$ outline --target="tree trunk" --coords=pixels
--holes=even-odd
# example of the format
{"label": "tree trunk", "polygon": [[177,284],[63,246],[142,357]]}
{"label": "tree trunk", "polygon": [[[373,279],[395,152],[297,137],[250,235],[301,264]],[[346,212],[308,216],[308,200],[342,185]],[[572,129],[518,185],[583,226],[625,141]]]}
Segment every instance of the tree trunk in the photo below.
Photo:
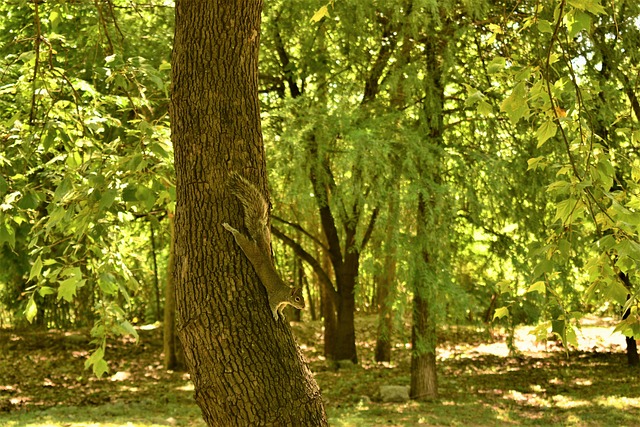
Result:
{"label": "tree trunk", "polygon": [[164,362],[165,368],[169,370],[180,371],[185,370],[184,361],[184,355],[180,342],[177,338],[176,332],[175,311],[176,306],[175,297],[175,289],[173,277],[175,257],[174,256],[174,221],[173,214],[169,214],[170,234],[171,239],[167,273],[167,279],[165,291],[164,320],[164,328],[163,332],[164,344]]}
{"label": "tree trunk", "polygon": [[[637,345],[635,337],[625,337],[626,341],[626,350],[627,358],[629,366],[638,366],[640,363],[640,358],[638,352]],[[632,288],[632,284],[628,275],[619,271],[618,276],[630,293]],[[622,319],[624,320],[628,318],[631,314],[631,310],[629,309],[623,313]],[[627,300],[631,298],[631,294],[627,294]]]}
{"label": "tree trunk", "polygon": [[292,425],[325,426],[327,422],[319,390],[285,322],[274,320],[268,305],[266,293],[250,263],[227,231],[221,225],[225,222],[241,228],[243,213],[239,202],[226,187],[228,175],[237,170],[266,194],[266,171],[259,112],[257,64],[262,1],[220,0],[177,0],[175,34],[172,62],[173,79],[171,112],[176,176],[175,253],[176,319],[186,361],[195,389],[195,398],[209,426]]}
{"label": "tree trunk", "polygon": [[155,232],[154,225],[154,219],[149,219],[150,234],[151,252],[153,272],[154,303],[155,303],[153,316],[153,321],[157,321],[160,316],[160,290],[158,270],[157,261],[157,253]]}
{"label": "tree trunk", "polygon": [[392,305],[391,289],[395,282],[395,256],[385,255],[385,269],[380,276],[380,280],[378,280],[377,295],[378,320],[377,337],[375,349],[375,362],[391,362],[391,348],[393,328]]}
{"label": "tree trunk", "polygon": [[337,304],[337,326],[335,331],[336,341],[333,350],[333,355],[332,359],[337,361],[346,360],[351,360],[354,364],[358,363],[357,352],[355,342],[355,296],[354,292],[355,284],[355,278],[351,279],[347,278],[342,280],[349,284],[353,282],[354,286],[349,286],[350,289],[344,286]]}
{"label": "tree trunk", "polygon": [[[430,275],[424,273],[429,269],[430,259],[428,252],[423,248],[420,255],[416,260],[416,272],[414,281],[412,344],[411,383],[410,395],[413,400],[425,400],[437,398],[436,345],[436,328],[435,317],[433,312],[435,291],[433,283],[428,282],[424,279]],[[420,193],[418,202],[417,235],[417,241],[423,243],[426,239],[425,233],[426,209],[424,198]]]}
{"label": "tree trunk", "polygon": [[[324,356],[328,359],[335,360],[335,351],[337,340],[337,319],[336,312],[337,300],[340,298],[334,298],[325,285],[320,282],[321,310],[323,321],[324,337],[323,341],[324,345]],[[324,270],[328,272],[331,271],[331,263],[327,254],[322,256]]]}
{"label": "tree trunk", "polygon": [[391,338],[393,331],[392,303],[395,297],[396,261],[397,246],[394,241],[394,231],[398,218],[397,202],[396,197],[392,195],[389,205],[389,218],[385,235],[385,240],[382,255],[383,260],[382,271],[378,274],[376,303],[378,312],[378,322],[377,337],[375,349],[375,362],[391,362]]}
{"label": "tree trunk", "polygon": [[427,400],[436,398],[438,394],[437,385],[437,379],[435,345],[435,323],[433,322],[428,299],[421,297],[417,291],[414,296],[412,340],[411,380],[410,393],[411,398],[417,400]]}
{"label": "tree trunk", "polygon": [[640,359],[638,354],[637,343],[634,337],[625,337],[626,341],[626,352],[629,366],[638,366],[640,363]]}

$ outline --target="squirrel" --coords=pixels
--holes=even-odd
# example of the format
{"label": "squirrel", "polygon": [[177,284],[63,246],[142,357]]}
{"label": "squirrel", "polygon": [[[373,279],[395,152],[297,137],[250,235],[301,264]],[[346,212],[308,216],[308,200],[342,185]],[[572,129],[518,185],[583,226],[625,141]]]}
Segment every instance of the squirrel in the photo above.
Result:
{"label": "squirrel", "polygon": [[233,237],[253,266],[268,295],[269,305],[275,320],[279,320],[279,315],[284,319],[283,309],[289,304],[299,309],[305,309],[305,303],[301,288],[288,286],[280,277],[275,268],[271,255],[271,234],[268,225],[268,212],[269,206],[264,197],[254,185],[235,172],[230,175],[228,186],[231,191],[239,200],[243,206],[245,226],[249,235],[245,235],[227,223],[221,224],[225,229],[232,233]]}

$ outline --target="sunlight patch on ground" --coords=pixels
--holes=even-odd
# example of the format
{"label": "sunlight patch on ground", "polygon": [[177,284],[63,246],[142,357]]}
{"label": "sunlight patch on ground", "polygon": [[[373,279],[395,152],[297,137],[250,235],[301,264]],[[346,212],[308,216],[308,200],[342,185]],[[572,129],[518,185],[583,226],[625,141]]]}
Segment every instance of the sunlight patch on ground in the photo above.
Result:
{"label": "sunlight patch on ground", "polygon": [[568,409],[572,408],[588,406],[592,405],[591,401],[577,399],[573,399],[569,397],[560,394],[552,396],[552,401],[554,402],[554,406],[564,409]]}
{"label": "sunlight patch on ground", "polygon": [[519,403],[520,404],[525,404],[529,406],[541,407],[550,407],[550,403],[544,398],[540,396],[535,393],[524,393],[514,390],[510,390],[504,394],[503,398],[507,400],[511,400]]}
{"label": "sunlight patch on ground", "polygon": [[634,398],[625,397],[619,396],[603,396],[595,399],[595,403],[602,406],[606,406],[614,408],[623,410],[631,408],[631,407],[640,408],[640,397]]}
{"label": "sunlight patch on ground", "polygon": [[[599,351],[622,352],[626,347],[625,336],[620,333],[613,333],[616,324],[613,320],[596,323],[595,319],[585,318],[581,323],[581,327],[577,332],[578,347],[574,350],[583,351]],[[438,358],[444,360],[452,358],[471,358],[481,355],[488,355],[502,357],[509,357],[509,348],[505,342],[495,342],[493,343],[482,343],[477,345],[464,343],[451,346],[440,346],[437,350]],[[516,329],[514,336],[515,346],[519,352],[543,357],[550,351],[564,351],[559,341],[550,340],[546,342],[537,342],[535,337],[532,333],[534,326],[523,326]],[[548,336],[552,336],[550,328]]]}
{"label": "sunlight patch on ground", "polygon": [[130,422],[125,423],[99,422],[40,422],[24,424],[15,422],[8,422],[10,423],[3,426],[6,427],[80,427],[165,427],[172,424],[161,424],[153,423],[151,424],[143,422],[142,423],[138,422],[134,423]]}
{"label": "sunlight patch on ground", "polygon": [[195,389],[193,383],[189,382],[189,383],[179,387],[174,388],[177,390],[184,391],[194,391]]}

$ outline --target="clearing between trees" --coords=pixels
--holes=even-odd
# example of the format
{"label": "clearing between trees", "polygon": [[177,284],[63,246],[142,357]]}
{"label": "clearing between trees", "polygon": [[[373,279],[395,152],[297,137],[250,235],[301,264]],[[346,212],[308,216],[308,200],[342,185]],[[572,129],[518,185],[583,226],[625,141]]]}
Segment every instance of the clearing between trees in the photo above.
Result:
{"label": "clearing between trees", "polygon": [[[321,387],[331,426],[500,426],[540,425],[551,426],[636,426],[640,417],[640,370],[627,367],[623,335],[612,335],[613,326],[604,320],[586,319],[578,336],[580,346],[567,354],[554,342],[536,344],[528,328],[517,329],[515,337],[520,354],[510,357],[504,332],[478,327],[460,326],[441,330],[439,334],[438,371],[440,386],[440,398],[432,402],[381,403],[376,395],[381,385],[409,385],[410,349],[401,343],[394,345],[392,365],[373,363],[376,324],[374,317],[358,317],[356,322],[361,359],[361,365],[337,370],[321,356],[321,323],[309,322],[291,325],[297,340]],[[0,425],[10,427],[66,426],[204,426],[199,409],[192,398],[193,388],[186,373],[166,372],[161,363],[162,342],[161,328],[140,331],[140,341],[123,340],[110,343],[107,354],[111,370],[107,376],[97,379],[83,367],[90,347],[88,338],[80,333],[55,331],[41,332],[0,331]],[[410,337],[398,337],[407,342]]]}

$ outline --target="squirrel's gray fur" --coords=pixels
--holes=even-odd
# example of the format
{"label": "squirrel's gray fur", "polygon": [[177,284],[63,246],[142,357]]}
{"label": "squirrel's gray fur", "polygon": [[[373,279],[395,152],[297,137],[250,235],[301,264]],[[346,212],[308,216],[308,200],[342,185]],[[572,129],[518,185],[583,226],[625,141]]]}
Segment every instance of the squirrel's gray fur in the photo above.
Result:
{"label": "squirrel's gray fur", "polygon": [[275,268],[271,254],[271,235],[268,224],[269,206],[265,198],[255,186],[237,173],[235,172],[230,175],[228,186],[232,194],[236,196],[243,206],[245,227],[249,233],[248,237],[227,223],[222,224],[225,229],[232,233],[236,242],[250,261],[267,292],[269,303],[274,319],[278,320],[278,314],[284,318],[282,310],[289,304],[299,309],[304,309],[305,303],[301,289],[288,286],[280,277]]}

